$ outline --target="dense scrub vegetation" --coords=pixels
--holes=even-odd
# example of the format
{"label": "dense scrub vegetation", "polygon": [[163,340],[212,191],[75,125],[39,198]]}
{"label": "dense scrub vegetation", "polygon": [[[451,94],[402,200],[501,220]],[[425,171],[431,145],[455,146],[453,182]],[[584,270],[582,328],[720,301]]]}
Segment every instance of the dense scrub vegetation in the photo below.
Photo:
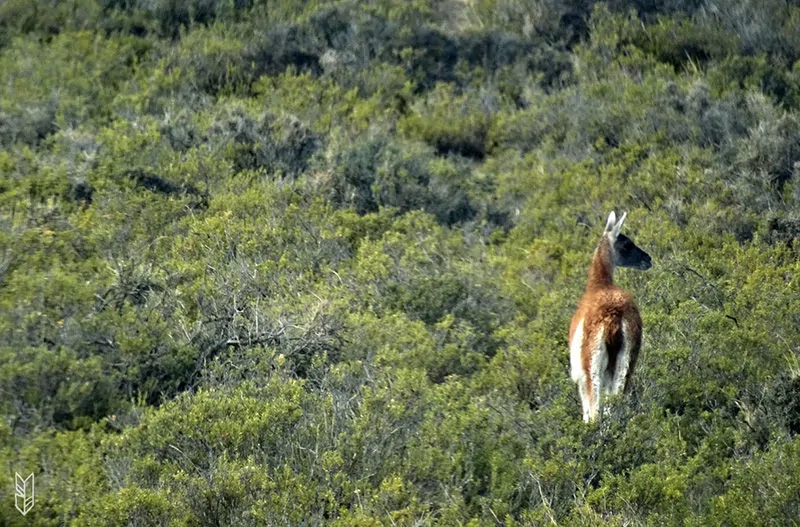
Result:
{"label": "dense scrub vegetation", "polygon": [[[787,0],[558,2],[551,0],[282,1],[244,0],[11,0],[0,3],[0,484],[0,525],[600,525],[720,525],[795,524],[800,513],[800,6]],[[616,279],[637,296],[646,337],[631,396],[610,401],[610,414],[598,424],[583,424],[577,391],[569,379],[566,329],[582,289],[594,245],[610,209],[629,211],[626,230],[655,260],[647,274],[621,270]],[[36,473],[36,506],[24,519],[13,508],[13,472]]]}

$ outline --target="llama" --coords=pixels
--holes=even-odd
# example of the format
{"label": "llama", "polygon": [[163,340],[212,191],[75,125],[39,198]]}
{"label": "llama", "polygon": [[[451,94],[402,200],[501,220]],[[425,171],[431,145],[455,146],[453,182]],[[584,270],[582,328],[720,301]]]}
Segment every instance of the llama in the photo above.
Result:
{"label": "llama", "polygon": [[639,312],[631,295],[613,283],[613,274],[616,266],[648,270],[652,265],[650,256],[620,232],[626,213],[617,221],[615,213],[611,210],[603,234],[595,250],[588,276],[587,286],[578,308],[571,321],[569,336],[571,379],[577,383],[583,406],[583,418],[585,422],[594,421],[601,407],[600,400],[602,395],[630,390],[630,381],[640,349],[642,336],[642,322]]}

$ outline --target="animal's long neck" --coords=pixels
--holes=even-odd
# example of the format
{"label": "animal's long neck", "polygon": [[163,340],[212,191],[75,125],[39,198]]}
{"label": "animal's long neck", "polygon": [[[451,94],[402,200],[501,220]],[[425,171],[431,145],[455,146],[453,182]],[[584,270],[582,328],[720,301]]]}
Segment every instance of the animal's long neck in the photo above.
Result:
{"label": "animal's long neck", "polygon": [[604,236],[598,245],[594,254],[588,277],[587,290],[596,289],[610,286],[614,284],[613,277],[615,266],[610,241]]}

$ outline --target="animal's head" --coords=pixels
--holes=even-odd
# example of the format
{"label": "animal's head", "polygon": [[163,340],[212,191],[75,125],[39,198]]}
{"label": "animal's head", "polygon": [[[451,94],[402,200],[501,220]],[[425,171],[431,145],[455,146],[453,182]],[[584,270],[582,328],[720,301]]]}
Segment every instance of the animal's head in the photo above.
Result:
{"label": "animal's head", "polygon": [[635,244],[632,240],[620,232],[627,213],[623,213],[619,220],[617,221],[615,211],[610,211],[605,229],[604,234],[608,239],[611,246],[615,265],[621,267],[625,267],[646,270],[652,266],[652,261],[650,256]]}

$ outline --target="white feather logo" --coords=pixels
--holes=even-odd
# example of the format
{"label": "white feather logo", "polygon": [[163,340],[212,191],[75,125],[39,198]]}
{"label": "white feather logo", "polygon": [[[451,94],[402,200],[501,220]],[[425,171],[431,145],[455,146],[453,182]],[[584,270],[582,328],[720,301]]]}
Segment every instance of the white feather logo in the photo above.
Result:
{"label": "white feather logo", "polygon": [[23,479],[18,473],[15,473],[16,477],[15,496],[15,505],[17,509],[22,515],[26,515],[34,506],[34,475],[32,472],[27,478]]}

